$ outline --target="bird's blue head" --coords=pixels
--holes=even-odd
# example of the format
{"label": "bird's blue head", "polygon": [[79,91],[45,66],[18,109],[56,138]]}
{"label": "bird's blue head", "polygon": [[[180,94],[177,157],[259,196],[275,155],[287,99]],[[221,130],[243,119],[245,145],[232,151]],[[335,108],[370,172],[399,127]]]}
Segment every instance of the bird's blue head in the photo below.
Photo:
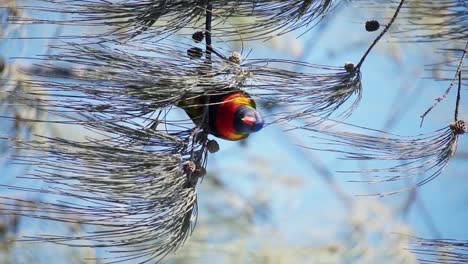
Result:
{"label": "bird's blue head", "polygon": [[245,105],[241,105],[237,110],[235,114],[234,123],[234,128],[236,132],[245,133],[251,133],[256,132],[262,129],[264,125],[264,121],[259,112],[253,108]]}

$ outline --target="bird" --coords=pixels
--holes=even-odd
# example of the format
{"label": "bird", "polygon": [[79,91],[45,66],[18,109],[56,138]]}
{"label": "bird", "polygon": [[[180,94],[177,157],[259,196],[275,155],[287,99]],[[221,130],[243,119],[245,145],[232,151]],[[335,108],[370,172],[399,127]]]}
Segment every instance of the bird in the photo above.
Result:
{"label": "bird", "polygon": [[216,137],[227,140],[234,141],[245,139],[252,133],[257,132],[262,129],[264,125],[264,121],[261,115],[256,109],[256,103],[248,94],[240,90],[233,90],[213,95],[207,95],[195,96],[191,98],[180,101],[178,105],[184,110],[195,124],[201,126],[205,125],[208,129],[208,133]]}

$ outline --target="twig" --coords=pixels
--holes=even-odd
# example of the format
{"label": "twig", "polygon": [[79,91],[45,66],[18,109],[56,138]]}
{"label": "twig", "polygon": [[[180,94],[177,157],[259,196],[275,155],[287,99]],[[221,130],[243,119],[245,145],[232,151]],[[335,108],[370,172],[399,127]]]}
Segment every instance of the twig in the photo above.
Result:
{"label": "twig", "polygon": [[224,60],[227,60],[227,57],[213,49],[212,42],[211,32],[212,30],[212,9],[213,7],[211,1],[208,1],[206,11],[205,32],[206,51],[206,55],[207,63],[211,65],[212,61],[211,59],[211,55],[212,53]]}
{"label": "twig", "polygon": [[211,28],[212,22],[212,5],[211,1],[207,1],[206,17],[205,26],[205,30],[206,56],[206,60],[207,64],[211,65],[212,63],[211,59],[211,55],[213,51],[212,44],[211,34],[212,26]]}
{"label": "twig", "polygon": [[357,65],[356,68],[359,69],[369,53],[372,49],[378,42],[386,33],[394,22],[404,2],[404,0],[401,0],[401,1],[395,12],[393,16],[389,22],[384,29],[374,41],[371,45],[367,50]]}
{"label": "twig", "polygon": [[[421,120],[420,127],[422,127],[423,122],[426,115],[439,103],[446,98],[455,82],[457,78],[458,75],[459,77],[459,91],[460,93],[461,79],[461,71],[464,61],[464,59],[468,49],[468,42],[467,42],[463,51],[463,53],[460,59],[460,61],[454,76],[451,81],[448,87],[443,95],[435,99],[436,102],[421,115]],[[457,120],[458,111],[459,99],[457,96],[457,101],[455,111],[455,120]]]}
{"label": "twig", "polygon": [[459,106],[461,97],[461,93],[462,71],[460,71],[458,75],[458,88],[456,101],[454,117],[454,121],[456,121],[458,120]]}

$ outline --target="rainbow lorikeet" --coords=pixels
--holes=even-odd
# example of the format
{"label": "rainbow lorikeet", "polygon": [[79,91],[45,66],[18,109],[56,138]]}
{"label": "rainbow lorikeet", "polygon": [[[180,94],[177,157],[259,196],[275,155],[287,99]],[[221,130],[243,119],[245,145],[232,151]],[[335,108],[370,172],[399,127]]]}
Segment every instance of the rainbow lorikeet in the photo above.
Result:
{"label": "rainbow lorikeet", "polygon": [[[239,90],[214,95],[204,95],[195,97],[181,101],[178,105],[185,110],[194,123],[198,125],[202,122],[207,122],[208,132],[217,137],[228,140],[240,140],[248,137],[250,133],[259,131],[264,125],[264,121],[260,114],[256,109],[256,103],[248,94]],[[203,121],[205,109],[208,113]]]}

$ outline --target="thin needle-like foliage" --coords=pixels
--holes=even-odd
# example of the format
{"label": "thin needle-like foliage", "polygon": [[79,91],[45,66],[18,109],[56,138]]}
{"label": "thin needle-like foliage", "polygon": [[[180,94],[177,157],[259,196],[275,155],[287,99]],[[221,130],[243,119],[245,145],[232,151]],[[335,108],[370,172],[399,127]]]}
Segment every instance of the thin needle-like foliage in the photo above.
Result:
{"label": "thin needle-like foliage", "polygon": [[[206,123],[194,124],[187,118],[180,118],[179,103],[184,100],[210,95],[222,94],[234,90],[242,90],[249,93],[255,100],[272,102],[290,110],[266,118],[269,123],[288,121],[313,116],[324,120],[354,96],[354,102],[340,114],[347,116],[357,107],[361,94],[361,72],[350,64],[340,67],[325,66],[286,60],[248,59],[217,47],[217,42],[207,48],[182,35],[174,35],[164,40],[155,40],[140,38],[127,42],[97,37],[88,42],[66,40],[61,44],[51,46],[53,53],[34,59],[36,67],[43,70],[30,72],[33,79],[25,82],[32,90],[11,93],[19,104],[31,105],[30,97],[46,94],[50,97],[35,100],[33,106],[50,114],[49,120],[27,119],[23,121],[56,123],[83,127],[92,133],[83,140],[74,140],[58,137],[42,137],[27,141],[11,139],[24,154],[13,157],[15,163],[35,167],[24,179],[42,183],[41,187],[6,186],[11,190],[40,194],[44,199],[33,202],[19,213],[24,216],[60,222],[81,224],[87,228],[85,235],[44,234],[28,237],[27,241],[45,241],[64,245],[103,248],[113,253],[105,262],[135,261],[142,263],[160,260],[178,248],[190,234],[196,220],[196,184],[205,173],[208,146]],[[15,206],[17,199],[2,197],[3,213],[18,213]],[[53,76],[47,75],[59,64],[74,70]],[[304,69],[300,72],[286,69],[298,66]],[[20,200],[24,204],[28,204],[28,200]]]}
{"label": "thin needle-like foliage", "polygon": [[468,38],[468,22],[467,5],[465,1],[453,1],[447,0],[435,1],[423,0],[421,1],[414,1],[414,4],[410,0],[408,7],[402,15],[402,17],[408,21],[402,26],[402,30],[408,32],[409,40],[420,41],[456,41],[466,39]]}
{"label": "thin needle-like foliage", "polygon": [[[243,89],[256,99],[266,101],[287,109],[268,118],[269,123],[313,116],[324,119],[333,114],[347,116],[358,106],[362,90],[360,69],[345,66],[341,67],[326,66],[286,60],[258,59],[245,59],[240,65],[218,56],[211,57],[211,64],[208,69],[203,58],[194,59],[186,53],[192,47],[188,44],[173,42],[167,44],[145,40],[137,42],[133,45],[116,43],[91,45],[87,46],[74,43],[55,47],[61,54],[47,56],[39,62],[42,68],[49,68],[58,63],[68,63],[77,69],[71,80],[65,76],[60,80],[43,80],[31,81],[29,85],[36,86],[34,93],[42,92],[55,95],[52,99],[42,101],[42,107],[57,114],[69,116],[73,113],[77,122],[92,122],[96,119],[125,120],[142,117],[158,110],[176,105],[181,100],[207,94],[217,94],[236,89]],[[286,70],[301,65],[302,72]],[[338,109],[347,102],[351,102],[348,108]],[[87,117],[76,119],[78,115]],[[97,118],[88,118],[89,114]]]}
{"label": "thin needle-like foliage", "polygon": [[[402,8],[397,28],[392,32],[400,41],[431,42],[443,41],[448,43],[463,40],[468,38],[468,22],[466,9],[467,9],[466,1],[438,0],[440,1],[422,0],[407,1],[407,4]],[[400,0],[384,1],[351,1],[356,5],[371,9],[372,10],[383,11],[397,4]],[[381,16],[379,19],[383,19]]]}
{"label": "thin needle-like foliage", "polygon": [[[184,50],[173,46],[141,41],[138,45],[112,45],[100,44],[87,46],[71,43],[65,46],[55,47],[63,51],[58,55],[47,56],[43,68],[51,67],[58,62],[71,64],[77,69],[71,79],[68,75],[54,81],[46,79],[28,82],[34,88],[32,94],[46,93],[54,97],[38,101],[40,108],[46,110],[58,120],[53,122],[83,125],[106,138],[89,138],[86,143],[50,137],[43,142],[18,142],[25,150],[37,153],[32,156],[18,156],[17,162],[38,167],[26,178],[44,182],[47,186],[40,189],[24,188],[12,188],[19,191],[38,192],[46,196],[60,196],[71,201],[34,203],[34,210],[21,212],[27,216],[57,221],[70,222],[91,226],[97,229],[81,237],[54,234],[29,238],[35,241],[46,241],[68,245],[104,247],[114,252],[116,247],[125,246],[111,261],[124,261],[135,258],[143,263],[155,259],[160,259],[180,246],[188,235],[193,225],[196,207],[195,186],[198,178],[189,176],[204,169],[206,157],[206,136],[187,122],[168,119],[163,115],[155,121],[168,128],[155,131],[140,124],[147,115],[165,109],[169,111],[182,99],[200,95],[222,93],[226,89],[246,89],[256,98],[278,102],[302,110],[279,115],[276,120],[293,119],[313,114],[327,116],[333,112],[354,93],[360,94],[360,73],[355,71],[331,67],[303,64],[311,70],[326,73],[300,73],[284,70],[277,66],[296,65],[295,61],[247,60],[239,65],[216,57],[212,57],[212,63],[208,70],[204,60],[190,58]],[[17,93],[16,98],[27,105],[28,94]],[[298,97],[300,92],[309,96]],[[3,205],[10,205],[7,198]]]}
{"label": "thin needle-like foliage", "polygon": [[[2,121],[1,127],[1,131],[10,138],[21,139],[31,138],[33,134],[44,133],[47,131],[46,127],[37,122],[29,122],[26,120],[46,120],[47,116],[46,112],[39,109],[38,101],[46,99],[46,94],[36,94],[32,95],[31,87],[27,83],[31,80],[31,76],[28,76],[15,70],[16,65],[12,64],[8,64],[0,59],[0,80],[0,119],[12,118],[12,122]],[[0,141],[0,153],[4,153],[8,151],[8,143],[5,141]],[[27,104],[23,104],[19,103],[15,94],[23,94],[23,99],[29,103]]]}
{"label": "thin needle-like foliage", "polygon": [[[310,137],[324,143],[327,147],[313,146],[308,148],[339,153],[342,159],[361,161],[372,161],[369,169],[348,170],[340,172],[362,174],[367,178],[361,182],[374,183],[390,183],[402,180],[406,185],[408,180],[413,180],[411,184],[405,188],[387,192],[372,194],[381,196],[394,194],[413,189],[426,184],[441,174],[456,151],[458,136],[467,131],[465,122],[457,121],[446,127],[429,133],[412,136],[402,136],[381,131],[345,124],[334,123],[332,128],[326,127],[322,129],[306,125],[299,128],[306,131],[315,132]],[[390,161],[395,165],[387,165]],[[385,165],[378,164],[385,161]]]}
{"label": "thin needle-like foliage", "polygon": [[[21,201],[25,206],[18,213],[12,198],[5,197],[1,199],[3,213],[14,213],[30,217],[54,221],[79,224],[85,227],[86,233],[79,236],[52,234],[26,238],[30,241],[45,241],[65,245],[103,248],[116,254],[104,261],[108,263],[124,261],[134,259],[141,263],[162,259],[166,255],[179,247],[189,235],[194,227],[197,211],[195,186],[199,175],[192,159],[200,165],[204,149],[193,145],[189,138],[185,141],[178,140],[184,135],[173,135],[146,130],[146,137],[128,139],[123,136],[112,138],[91,139],[81,142],[57,138],[44,138],[39,141],[18,141],[19,148],[24,148],[23,154],[13,158],[16,163],[33,166],[37,168],[23,177],[43,184],[37,188],[8,186],[12,190],[41,193],[42,197],[40,202]],[[113,125],[114,135],[120,133],[127,135],[135,132],[144,133],[140,128],[130,132],[128,127]],[[149,142],[145,138],[152,138]]]}
{"label": "thin needle-like foliage", "polygon": [[413,246],[408,250],[418,255],[419,263],[428,264],[432,263],[445,264],[453,264],[464,263],[468,262],[468,241],[464,240],[450,239],[429,239],[425,238],[413,237]]}
{"label": "thin needle-like foliage", "polygon": [[[319,121],[323,121],[335,112],[337,116],[344,118],[350,115],[358,106],[362,95],[361,74],[359,69],[343,67],[334,67],[310,64],[298,62],[276,60],[254,60],[245,64],[252,74],[253,80],[251,86],[254,92],[258,97],[275,105],[283,107],[281,112],[274,117],[276,121],[293,120],[304,118],[319,117]],[[313,72],[297,72],[284,69],[297,64],[307,71]],[[339,110],[340,107],[347,102],[351,104]]]}
{"label": "thin needle-like foliage", "polygon": [[[460,63],[466,56],[466,52],[465,50],[467,47],[466,43],[460,43],[463,44],[452,48],[442,48],[438,50],[437,54],[440,58],[438,62],[433,64],[427,65],[426,68],[427,71],[431,72],[431,78],[437,81],[446,81],[451,82],[454,78],[454,72],[458,71],[462,73],[463,76],[468,76],[468,65],[464,63]],[[468,82],[462,78],[462,83],[464,86],[468,85]],[[465,46],[465,49],[462,47]]]}
{"label": "thin needle-like foliage", "polygon": [[[106,1],[100,0],[80,1],[40,0],[29,6],[20,7],[25,9],[54,14],[67,14],[72,16],[68,19],[57,20],[38,18],[16,19],[17,23],[45,23],[101,27],[105,25],[110,27],[103,33],[90,36],[113,36],[121,38],[131,38],[142,34],[146,37],[158,35],[170,34],[186,28],[204,28],[206,7],[209,1],[205,0],[181,1],[152,0],[136,1]],[[331,0],[318,0],[300,1],[296,0],[278,1],[265,0],[261,1],[223,0],[211,2],[213,18],[212,23],[215,27],[215,32],[225,37],[231,37],[244,40],[265,38],[283,34],[301,28],[314,25],[324,17],[339,2]]]}

